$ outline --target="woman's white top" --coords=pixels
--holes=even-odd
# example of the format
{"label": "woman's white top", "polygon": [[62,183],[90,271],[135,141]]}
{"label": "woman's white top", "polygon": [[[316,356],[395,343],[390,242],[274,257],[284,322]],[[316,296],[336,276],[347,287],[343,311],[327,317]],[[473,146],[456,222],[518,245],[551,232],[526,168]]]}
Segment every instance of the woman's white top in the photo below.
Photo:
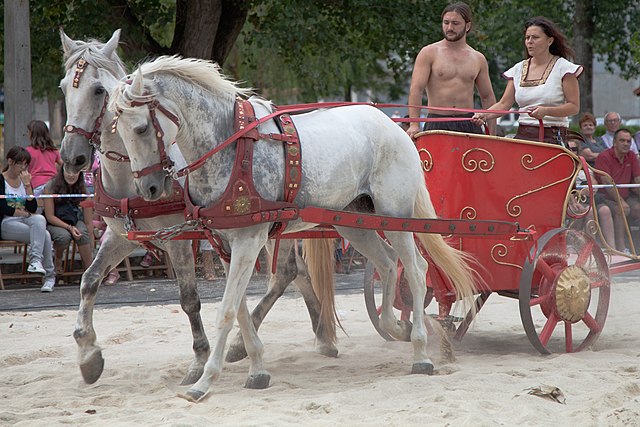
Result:
{"label": "woman's white top", "polygon": [[[558,56],[554,56],[548,65],[540,79],[536,80],[527,80],[530,59],[523,60],[502,74],[505,78],[513,81],[515,90],[515,100],[521,110],[532,109],[537,106],[558,106],[566,103],[562,82],[566,74],[574,74],[577,78],[583,73],[583,67]],[[569,121],[567,117],[560,117],[544,116],[543,121],[545,127],[557,126],[562,127],[569,127]],[[540,121],[526,114],[521,114],[518,120],[519,124],[538,126]]]}
{"label": "woman's white top", "polygon": [[[22,182],[21,181],[19,187],[12,187],[5,179],[5,193],[7,197],[6,201],[8,205],[17,209],[25,209],[25,198],[21,197],[11,198],[12,195],[25,196],[27,195],[26,190]],[[22,217],[14,216],[4,216],[2,222],[7,222],[15,220],[18,220]]]}

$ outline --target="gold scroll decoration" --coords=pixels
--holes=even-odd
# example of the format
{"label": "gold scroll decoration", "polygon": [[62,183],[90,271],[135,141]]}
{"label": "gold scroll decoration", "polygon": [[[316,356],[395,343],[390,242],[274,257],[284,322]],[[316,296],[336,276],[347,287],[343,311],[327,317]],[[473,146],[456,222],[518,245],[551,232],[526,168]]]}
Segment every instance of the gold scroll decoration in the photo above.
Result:
{"label": "gold scroll decoration", "polygon": [[511,198],[506,204],[507,213],[512,217],[518,217],[522,212],[521,206],[517,205],[512,205],[512,203],[518,199],[525,197],[561,183],[572,179],[576,172],[576,165],[573,161],[573,159],[568,153],[561,153],[537,165],[533,164],[534,160],[534,156],[530,154],[524,154],[521,159],[521,164],[527,171],[535,171],[549,164],[559,157],[566,156],[572,159],[573,167],[570,174],[567,176],[558,180],[543,186],[529,190],[525,193],[519,194]]}
{"label": "gold scroll decoration", "polygon": [[[495,164],[495,160],[492,154],[488,151],[484,149],[480,148],[472,148],[464,153],[462,157],[462,166],[465,171],[469,172],[473,172],[479,170],[486,173],[490,171],[494,168]],[[475,152],[478,152],[484,154],[489,158],[481,158],[477,160],[473,158],[466,158],[470,156]]]}
{"label": "gold scroll decoration", "polygon": [[493,246],[491,250],[491,257],[493,261],[497,264],[512,267],[518,268],[518,269],[522,270],[522,266],[515,264],[509,263],[502,261],[500,261],[496,258],[505,258],[508,254],[508,249],[505,245],[500,243]]}
{"label": "gold scroll decoration", "polygon": [[427,158],[423,160],[421,155],[420,157],[421,159],[421,164],[424,171],[427,172],[431,171],[433,167],[433,160],[432,156],[429,151],[423,148],[422,148],[418,150],[419,155],[424,152]]}

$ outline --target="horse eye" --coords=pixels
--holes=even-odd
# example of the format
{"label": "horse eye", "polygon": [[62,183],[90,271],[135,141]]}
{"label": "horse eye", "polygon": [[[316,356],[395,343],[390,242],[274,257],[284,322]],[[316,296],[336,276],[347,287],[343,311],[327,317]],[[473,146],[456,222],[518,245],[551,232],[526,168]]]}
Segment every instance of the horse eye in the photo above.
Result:
{"label": "horse eye", "polygon": [[148,127],[149,126],[145,124],[144,126],[140,126],[135,128],[134,130],[136,134],[142,135],[143,134],[147,131]]}
{"label": "horse eye", "polygon": [[104,93],[105,91],[106,90],[102,87],[99,87],[95,89],[95,93],[96,95],[100,95]]}

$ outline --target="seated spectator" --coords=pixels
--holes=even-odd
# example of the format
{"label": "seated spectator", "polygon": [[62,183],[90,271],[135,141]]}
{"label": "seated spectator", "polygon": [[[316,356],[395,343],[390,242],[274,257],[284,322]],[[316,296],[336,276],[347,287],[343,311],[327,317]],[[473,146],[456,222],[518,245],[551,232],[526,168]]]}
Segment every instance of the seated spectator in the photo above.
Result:
{"label": "seated spectator", "polygon": [[[610,248],[615,249],[616,245],[615,240],[615,232],[613,218],[610,207],[603,202],[605,196],[594,187],[593,191],[596,205],[598,226],[601,232],[606,245]],[[576,180],[576,185],[580,186],[569,200],[569,205],[568,210],[574,214],[580,215],[584,213],[589,207],[590,202],[589,197],[589,190],[581,187],[587,186],[587,181],[585,171],[581,169]],[[570,227],[576,229],[586,229],[586,231],[597,235],[597,229],[591,228],[588,224],[594,220],[594,215],[593,211],[589,211],[583,218],[570,221]],[[583,142],[570,139],[568,141],[568,149],[577,155],[579,150],[578,144]],[[592,182],[596,181],[593,174],[589,169]]]}
{"label": "seated spectator", "polygon": [[[46,183],[52,179],[57,173],[62,163],[61,157],[51,138],[48,127],[43,121],[37,120],[33,120],[28,125],[28,134],[30,141],[30,146],[26,148],[31,157],[29,169],[32,179],[32,183],[35,196],[39,196],[42,192]],[[38,204],[42,209],[42,204],[38,200]]]}
{"label": "seated spectator", "polygon": [[0,198],[0,217],[2,221],[0,228],[0,238],[29,243],[29,265],[27,271],[44,276],[41,292],[52,292],[55,285],[55,275],[51,250],[52,245],[50,236],[46,229],[46,220],[42,215],[36,214],[37,203],[34,197],[25,197],[33,194],[31,183],[31,177],[27,169],[31,159],[30,155],[24,147],[14,146],[6,154],[7,163],[0,179],[0,194],[18,196],[14,198]]}
{"label": "seated spectator", "polygon": [[[605,115],[605,119],[604,122],[606,130],[605,134],[601,137],[607,147],[610,148],[613,146],[614,135],[621,125],[622,121],[620,114],[616,112],[611,111]],[[638,155],[638,148],[632,140],[631,148],[630,149],[634,154]]]}
{"label": "seated spectator", "polygon": [[[599,182],[606,184],[623,184],[640,183],[640,162],[635,154],[631,150],[632,136],[629,130],[622,128],[615,131],[613,146],[600,154],[596,159],[595,168],[604,172],[611,176],[612,181],[608,178],[601,175],[597,176]],[[626,250],[625,238],[626,232],[625,222],[623,216],[627,216],[636,222],[640,217],[640,206],[639,189],[620,188],[616,189],[621,199],[622,211],[619,206],[615,188],[608,188],[603,192],[607,198],[603,201],[611,208],[614,218],[616,249],[622,251]]]}
{"label": "seated spectator", "polygon": [[585,140],[580,142],[580,155],[583,156],[590,166],[595,166],[595,161],[599,154],[607,149],[607,147],[601,137],[593,137],[596,129],[596,118],[589,112],[583,114],[579,120],[580,131]]}
{"label": "seated spectator", "polygon": [[[52,239],[55,251],[55,269],[58,274],[63,272],[62,260],[64,251],[69,245],[72,239],[76,241],[83,268],[88,268],[92,261],[92,252],[88,230],[83,220],[84,217],[79,206],[83,198],[62,197],[44,199],[44,212],[48,223],[47,227]],[[80,173],[68,173],[63,166],[56,176],[45,186],[44,194],[86,194],[84,179],[80,177]]]}

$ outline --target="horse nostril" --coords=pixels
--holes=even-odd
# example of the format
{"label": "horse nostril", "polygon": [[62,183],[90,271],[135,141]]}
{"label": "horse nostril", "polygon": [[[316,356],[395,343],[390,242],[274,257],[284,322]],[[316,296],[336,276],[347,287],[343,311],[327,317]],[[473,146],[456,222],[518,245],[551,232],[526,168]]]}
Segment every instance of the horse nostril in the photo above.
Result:
{"label": "horse nostril", "polygon": [[156,192],[157,192],[157,188],[156,186],[152,186],[150,187],[149,188],[149,192],[151,196],[155,196]]}
{"label": "horse nostril", "polygon": [[76,157],[74,164],[77,166],[83,166],[86,162],[86,157],[83,155]]}

